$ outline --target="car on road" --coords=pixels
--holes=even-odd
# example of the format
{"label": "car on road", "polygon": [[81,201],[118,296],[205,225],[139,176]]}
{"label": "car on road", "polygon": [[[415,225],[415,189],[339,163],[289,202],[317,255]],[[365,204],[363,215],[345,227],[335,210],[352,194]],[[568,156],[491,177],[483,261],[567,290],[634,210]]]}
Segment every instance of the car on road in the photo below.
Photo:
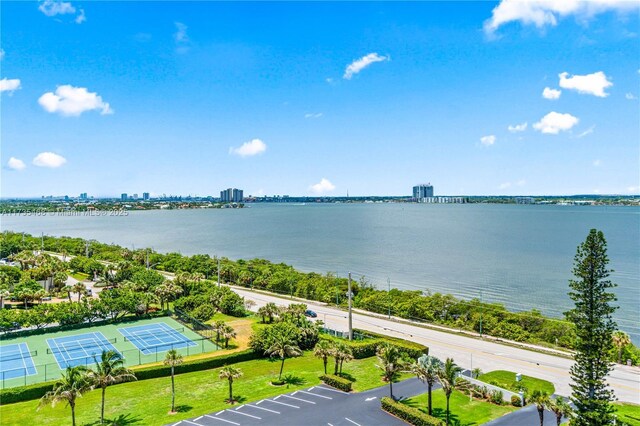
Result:
{"label": "car on road", "polygon": [[310,310],[306,310],[305,312],[305,316],[313,318],[316,318],[317,316],[317,315],[314,311]]}

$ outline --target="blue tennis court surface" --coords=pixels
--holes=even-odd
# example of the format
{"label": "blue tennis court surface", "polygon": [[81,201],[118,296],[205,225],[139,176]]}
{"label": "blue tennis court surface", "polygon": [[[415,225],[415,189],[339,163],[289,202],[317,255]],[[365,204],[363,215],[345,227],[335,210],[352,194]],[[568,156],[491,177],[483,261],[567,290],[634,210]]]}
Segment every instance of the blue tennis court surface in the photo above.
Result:
{"label": "blue tennis court surface", "polygon": [[30,352],[26,343],[20,343],[0,346],[0,379],[8,379],[33,375],[37,373],[31,356],[37,354]]}
{"label": "blue tennis court surface", "polygon": [[86,365],[90,365],[94,363],[94,356],[99,360],[103,350],[116,350],[112,343],[115,343],[115,339],[108,340],[101,332],[93,332],[83,334],[54,338],[48,338],[47,341],[49,348],[47,352],[53,354],[60,368],[64,369],[69,366]]}
{"label": "blue tennis court surface", "polygon": [[172,328],[168,325],[164,323],[155,323],[151,324],[117,329],[125,337],[125,341],[131,342],[145,355],[197,345],[197,344],[177,330]]}

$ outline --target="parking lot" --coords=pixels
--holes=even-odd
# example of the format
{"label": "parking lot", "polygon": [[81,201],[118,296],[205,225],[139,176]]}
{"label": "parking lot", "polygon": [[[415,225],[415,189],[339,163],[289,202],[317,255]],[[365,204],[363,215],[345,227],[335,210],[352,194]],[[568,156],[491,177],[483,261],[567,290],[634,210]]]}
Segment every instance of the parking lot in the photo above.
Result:
{"label": "parking lot", "polygon": [[[228,425],[239,426],[252,425],[361,426],[381,425],[390,426],[402,426],[406,423],[380,410],[380,398],[388,395],[388,386],[360,393],[346,393],[323,385],[319,385],[266,399],[234,407],[186,420],[176,422],[172,426],[221,426]],[[424,385],[417,380],[412,379],[397,384],[398,390],[394,385],[394,396],[399,397],[413,395],[424,391]]]}

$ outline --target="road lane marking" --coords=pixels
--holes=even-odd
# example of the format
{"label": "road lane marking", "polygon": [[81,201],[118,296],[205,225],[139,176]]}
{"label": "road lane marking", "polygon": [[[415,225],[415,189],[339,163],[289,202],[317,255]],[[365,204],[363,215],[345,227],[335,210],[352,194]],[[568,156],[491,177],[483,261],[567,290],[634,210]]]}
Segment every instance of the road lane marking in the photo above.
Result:
{"label": "road lane marking", "polygon": [[277,414],[282,414],[278,411],[276,411],[274,410],[268,409],[261,407],[250,405],[245,405],[248,407],[262,410]]}
{"label": "road lane marking", "polygon": [[326,399],[332,400],[333,398],[326,396],[313,393],[300,390],[299,392],[315,396],[320,397]]}
{"label": "road lane marking", "polygon": [[260,420],[261,420],[261,417],[256,416],[249,414],[237,411],[231,410],[229,410],[228,413],[231,413],[238,414],[254,418]]}
{"label": "road lane marking", "polygon": [[339,393],[345,395],[343,394],[347,394],[345,392],[330,388],[321,386],[319,386],[315,389],[318,389],[330,391]]}
{"label": "road lane marking", "polygon": [[283,395],[281,396],[296,400],[304,402],[315,405],[316,403],[312,401],[309,401],[304,399],[291,396],[287,395]]}
{"label": "road lane marking", "polygon": [[350,419],[345,417],[345,421],[346,420],[357,426],[361,426],[361,425]]}
{"label": "road lane marking", "polygon": [[274,403],[291,407],[299,409],[301,407],[293,405],[276,401],[272,400],[265,400],[266,402],[270,402]]}
{"label": "road lane marking", "polygon": [[365,401],[370,401],[375,399],[378,397],[368,397],[370,398],[366,398]]}
{"label": "road lane marking", "polygon": [[205,417],[206,417],[217,420],[228,423],[238,426],[240,426],[240,424],[235,422],[231,421],[216,417],[208,415],[205,415]]}

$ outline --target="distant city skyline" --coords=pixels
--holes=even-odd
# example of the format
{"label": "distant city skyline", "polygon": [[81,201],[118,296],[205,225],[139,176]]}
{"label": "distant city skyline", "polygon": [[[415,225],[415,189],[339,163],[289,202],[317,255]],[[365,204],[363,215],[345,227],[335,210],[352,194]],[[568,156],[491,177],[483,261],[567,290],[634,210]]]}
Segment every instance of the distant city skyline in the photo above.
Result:
{"label": "distant city skyline", "polygon": [[531,2],[528,7],[514,7],[515,1],[382,3],[356,2],[237,2],[89,2],[49,2],[3,2],[0,49],[1,193],[2,198],[85,193],[100,199],[126,193],[217,195],[220,188],[237,187],[254,196],[285,194],[297,196],[405,196],[418,183],[428,181],[448,196],[521,195],[640,194],[639,3],[630,1],[592,2]]}

